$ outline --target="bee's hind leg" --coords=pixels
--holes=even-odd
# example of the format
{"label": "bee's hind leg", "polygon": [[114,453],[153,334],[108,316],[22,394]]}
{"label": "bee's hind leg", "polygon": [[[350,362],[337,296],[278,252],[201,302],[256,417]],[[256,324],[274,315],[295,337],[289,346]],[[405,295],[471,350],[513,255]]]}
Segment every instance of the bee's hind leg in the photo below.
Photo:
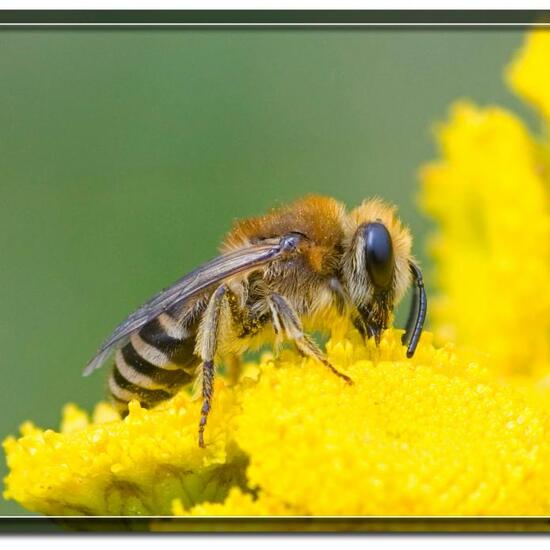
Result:
{"label": "bee's hind leg", "polygon": [[207,421],[208,415],[210,411],[213,392],[213,384],[215,369],[213,360],[204,361],[202,367],[202,393],[203,401],[201,411],[201,417],[199,427],[198,443],[200,447],[205,448],[204,439],[204,431]]}
{"label": "bee's hind leg", "polygon": [[[220,339],[220,332],[221,320],[224,315],[229,316],[229,320],[242,336],[251,335],[258,331],[262,324],[261,320],[251,316],[247,310],[240,307],[236,295],[227,285],[223,284],[216,289],[212,295],[202,318],[197,335],[197,341],[195,352],[202,360],[201,385],[203,403],[202,405],[198,439],[200,447],[204,447],[204,432],[211,406],[213,394],[213,385],[215,373],[215,366],[214,361]],[[235,356],[227,355],[231,363],[229,375],[238,378],[240,365]]]}
{"label": "bee's hind leg", "polygon": [[353,384],[352,379],[339,371],[329,362],[325,355],[310,336],[304,332],[300,319],[292,307],[284,297],[278,294],[273,294],[269,296],[268,300],[272,315],[274,327],[282,329],[288,338],[293,341],[300,352],[306,356],[315,358],[329,368],[335,374],[346,381],[349,384]]}
{"label": "bee's hind leg", "polygon": [[200,373],[202,385],[202,400],[203,398],[198,434],[198,443],[200,447],[204,448],[204,432],[211,406],[213,394],[213,385],[215,373],[215,369],[214,360],[218,345],[219,336],[220,320],[225,308],[226,300],[228,289],[226,285],[221,285],[214,292],[209,302],[198,330],[196,352],[202,360],[202,372]]}

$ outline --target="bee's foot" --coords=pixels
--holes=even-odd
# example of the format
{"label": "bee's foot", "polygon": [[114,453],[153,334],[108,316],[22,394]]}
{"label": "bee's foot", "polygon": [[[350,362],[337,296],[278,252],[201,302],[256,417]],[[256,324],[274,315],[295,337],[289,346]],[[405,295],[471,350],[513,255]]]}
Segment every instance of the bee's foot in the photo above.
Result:
{"label": "bee's foot", "polygon": [[344,379],[345,382],[349,385],[353,385],[354,383],[352,379],[346,375],[340,373],[340,377]]}
{"label": "bee's foot", "polygon": [[331,371],[339,377],[343,379],[347,384],[352,385],[353,385],[353,381],[351,378],[344,374],[339,371],[330,364],[331,363],[326,362],[325,364],[329,369],[330,367]]}

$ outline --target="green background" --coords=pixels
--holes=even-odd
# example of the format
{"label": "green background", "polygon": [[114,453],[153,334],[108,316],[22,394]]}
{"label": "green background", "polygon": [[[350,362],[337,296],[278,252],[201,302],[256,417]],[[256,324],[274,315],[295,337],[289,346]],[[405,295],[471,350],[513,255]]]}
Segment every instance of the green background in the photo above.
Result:
{"label": "green background", "polygon": [[[82,378],[81,369],[116,323],[153,293],[215,254],[218,242],[235,218],[262,213],[272,206],[312,192],[330,194],[351,206],[375,194],[399,204],[401,216],[416,236],[415,254],[429,266],[423,247],[429,224],[415,206],[418,167],[436,155],[432,131],[434,123],[445,118],[450,102],[465,96],[482,104],[499,103],[529,117],[531,113],[505,88],[501,71],[523,39],[521,30],[301,30],[86,30],[0,31],[0,370],[0,438],[15,431],[26,418],[46,427],[58,427],[61,407],[69,400],[89,409],[104,396],[106,369],[89,378]],[[26,514],[17,504],[0,500],[0,514]],[[7,472],[2,459],[0,474]]]}

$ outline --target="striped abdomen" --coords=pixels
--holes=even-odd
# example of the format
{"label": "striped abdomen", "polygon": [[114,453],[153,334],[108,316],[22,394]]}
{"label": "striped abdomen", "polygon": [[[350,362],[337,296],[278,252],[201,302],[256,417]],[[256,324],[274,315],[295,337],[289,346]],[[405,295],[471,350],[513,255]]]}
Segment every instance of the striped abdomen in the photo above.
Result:
{"label": "striped abdomen", "polygon": [[131,336],[130,341],[116,352],[115,363],[109,381],[109,388],[113,401],[122,412],[126,412],[129,401],[136,399],[145,407],[150,407],[173,396],[182,386],[192,381],[194,372],[200,361],[194,354],[195,340],[195,327],[184,328],[167,313],[163,313],[157,318],[149,322]]}

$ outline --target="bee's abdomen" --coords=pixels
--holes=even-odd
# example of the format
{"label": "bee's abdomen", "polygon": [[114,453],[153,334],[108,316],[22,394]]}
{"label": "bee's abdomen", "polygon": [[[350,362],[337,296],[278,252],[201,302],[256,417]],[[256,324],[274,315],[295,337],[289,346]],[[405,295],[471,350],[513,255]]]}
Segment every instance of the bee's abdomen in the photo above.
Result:
{"label": "bee's abdomen", "polygon": [[186,330],[167,314],[162,314],[132,335],[129,342],[116,352],[115,363],[109,382],[109,389],[114,402],[122,412],[126,411],[128,402],[134,399],[138,400],[144,407],[150,407],[173,396],[181,387],[192,381],[194,371],[199,362],[198,358],[194,355],[195,339],[195,330]]}

